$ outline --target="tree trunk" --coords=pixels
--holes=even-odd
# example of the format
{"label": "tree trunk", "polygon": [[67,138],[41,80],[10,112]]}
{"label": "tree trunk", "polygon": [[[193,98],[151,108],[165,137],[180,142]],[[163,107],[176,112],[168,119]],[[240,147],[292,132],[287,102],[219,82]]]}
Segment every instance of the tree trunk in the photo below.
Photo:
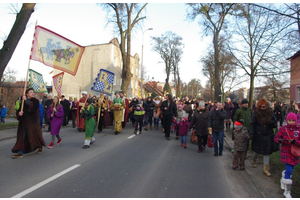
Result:
{"label": "tree trunk", "polygon": [[220,75],[219,71],[220,71],[219,51],[218,44],[218,39],[219,35],[217,31],[214,35],[213,41],[214,47],[214,53],[215,65],[215,69],[214,78],[215,76],[214,85],[214,92],[215,90],[214,99],[218,101],[222,100],[221,99],[221,96],[218,95],[221,95],[221,90]]}
{"label": "tree trunk", "polygon": [[250,79],[250,84],[249,99],[249,108],[253,109],[252,108],[253,102],[254,86],[254,76],[255,75],[251,74]]}
{"label": "tree trunk", "polygon": [[8,37],[6,41],[4,41],[2,49],[0,51],[0,79],[3,75],[4,71],[14,52],[18,44],[18,43],[22,36],[26,28],[26,26],[29,20],[31,15],[34,11],[35,3],[23,3],[23,5],[19,13],[17,14],[15,22]]}

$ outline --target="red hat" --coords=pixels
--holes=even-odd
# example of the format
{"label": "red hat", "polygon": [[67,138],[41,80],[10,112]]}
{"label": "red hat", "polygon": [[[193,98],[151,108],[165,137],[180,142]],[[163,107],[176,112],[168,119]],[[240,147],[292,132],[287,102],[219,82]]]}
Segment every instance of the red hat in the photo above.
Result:
{"label": "red hat", "polygon": [[237,121],[234,123],[234,127],[237,128],[242,128],[243,124],[241,122]]}

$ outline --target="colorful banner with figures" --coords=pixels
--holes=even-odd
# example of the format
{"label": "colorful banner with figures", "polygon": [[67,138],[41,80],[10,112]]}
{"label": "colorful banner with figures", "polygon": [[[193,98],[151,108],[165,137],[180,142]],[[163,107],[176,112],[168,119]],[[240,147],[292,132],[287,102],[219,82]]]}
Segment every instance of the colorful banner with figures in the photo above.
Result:
{"label": "colorful banner with figures", "polygon": [[63,79],[64,73],[63,71],[62,73],[60,73],[52,77],[53,79],[53,85],[57,92],[59,97],[61,97],[61,91]]}
{"label": "colorful banner with figures", "polygon": [[97,78],[96,78],[94,83],[93,84],[93,88],[92,86],[91,90],[102,93],[106,94],[111,96],[113,90],[114,74],[115,73],[102,69],[100,69],[100,72],[98,74]]}
{"label": "colorful banner with figures", "polygon": [[36,26],[35,31],[32,47],[30,59],[42,62],[46,65],[60,70],[68,73],[74,76],[76,75],[81,58],[85,48],[73,42],[68,39],[45,28],[40,26]]}
{"label": "colorful banner with figures", "polygon": [[46,86],[45,86],[42,74],[39,73],[33,70],[29,69],[29,79],[30,87],[32,87],[33,88],[35,93],[40,93],[47,92]]}

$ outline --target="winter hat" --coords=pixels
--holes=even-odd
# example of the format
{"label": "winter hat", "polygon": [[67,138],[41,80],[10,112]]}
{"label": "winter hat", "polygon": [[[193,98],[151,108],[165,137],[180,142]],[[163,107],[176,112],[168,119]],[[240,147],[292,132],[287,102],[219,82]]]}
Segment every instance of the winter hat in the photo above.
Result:
{"label": "winter hat", "polygon": [[185,117],[182,117],[182,120],[187,121],[189,120]]}
{"label": "winter hat", "polygon": [[246,99],[243,99],[241,102],[241,104],[249,103],[250,102]]}
{"label": "winter hat", "polygon": [[263,106],[263,104],[267,106],[268,108],[268,104],[269,105],[267,100],[263,98],[261,100],[260,98],[258,102],[257,103],[257,108],[259,111],[262,104]]}
{"label": "winter hat", "polygon": [[198,106],[203,106],[204,108],[205,104],[205,101],[204,100],[200,100],[198,104]]}
{"label": "winter hat", "polygon": [[82,91],[82,94],[88,95],[87,91]]}
{"label": "winter hat", "polygon": [[239,121],[235,121],[234,126],[234,128],[241,129],[243,126],[243,124]]}
{"label": "winter hat", "polygon": [[183,109],[183,105],[179,104],[178,107],[179,108]]}
{"label": "winter hat", "polygon": [[296,114],[295,114],[292,112],[291,112],[287,115],[286,120],[286,121],[291,120],[297,121],[297,117]]}

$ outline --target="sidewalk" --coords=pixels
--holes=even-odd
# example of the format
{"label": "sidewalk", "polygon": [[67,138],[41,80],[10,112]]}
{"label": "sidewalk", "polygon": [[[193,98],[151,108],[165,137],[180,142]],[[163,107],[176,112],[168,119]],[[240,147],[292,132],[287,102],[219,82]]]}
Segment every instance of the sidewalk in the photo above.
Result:
{"label": "sidewalk", "polygon": [[[247,157],[245,161],[245,171],[248,175],[251,180],[259,191],[262,197],[265,198],[283,198],[285,197],[281,194],[283,193],[280,187],[279,180],[274,180],[276,179],[271,176],[272,177],[267,177],[267,176],[263,174],[263,163],[262,158],[258,158],[257,161],[257,167],[255,168],[252,167],[252,153],[248,152]],[[224,148],[226,143],[229,146],[230,150],[234,149],[234,142],[230,133],[228,132],[224,132],[226,136],[225,138],[224,136],[224,143],[225,141]],[[233,155],[232,158],[233,160]],[[240,169],[235,169],[238,170]]]}

